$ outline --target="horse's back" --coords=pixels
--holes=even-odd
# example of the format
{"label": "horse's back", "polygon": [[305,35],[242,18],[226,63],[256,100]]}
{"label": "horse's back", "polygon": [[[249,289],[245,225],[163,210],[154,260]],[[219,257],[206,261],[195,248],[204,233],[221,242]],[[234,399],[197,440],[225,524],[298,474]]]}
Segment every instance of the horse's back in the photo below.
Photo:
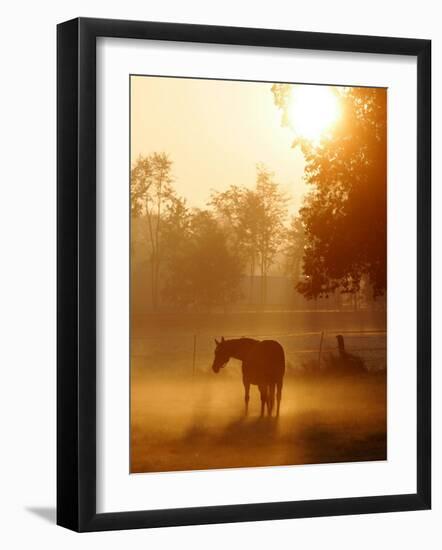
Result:
{"label": "horse's back", "polygon": [[265,340],[261,342],[262,353],[269,365],[273,365],[271,370],[282,378],[284,374],[285,370],[285,356],[283,348],[280,343],[274,340]]}
{"label": "horse's back", "polygon": [[254,344],[252,348],[245,366],[251,382],[255,384],[268,383],[281,383],[285,372],[285,357],[283,348],[276,340],[264,340]]}

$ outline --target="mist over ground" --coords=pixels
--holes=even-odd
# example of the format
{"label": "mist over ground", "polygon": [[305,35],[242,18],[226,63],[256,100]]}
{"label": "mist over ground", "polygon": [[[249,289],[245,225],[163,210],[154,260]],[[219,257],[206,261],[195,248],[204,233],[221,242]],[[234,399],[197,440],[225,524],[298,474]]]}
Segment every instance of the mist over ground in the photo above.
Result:
{"label": "mist over ground", "polygon": [[[197,314],[157,313],[134,319],[132,335],[131,390],[131,473],[221,468],[324,463],[387,459],[386,408],[386,354],[385,311],[338,312],[326,311],[294,312],[274,311],[244,312]],[[244,394],[240,361],[232,360],[218,375],[211,371],[215,336],[230,338],[250,336],[260,339],[272,338],[280,342],[286,351],[286,370],[279,418],[260,417],[260,401],[258,387],[251,386],[249,416],[244,416]],[[329,367],[331,358],[337,358],[336,334],[343,334],[347,351],[363,360],[362,372],[335,373]],[[321,333],[323,333],[320,367],[318,363]]]}

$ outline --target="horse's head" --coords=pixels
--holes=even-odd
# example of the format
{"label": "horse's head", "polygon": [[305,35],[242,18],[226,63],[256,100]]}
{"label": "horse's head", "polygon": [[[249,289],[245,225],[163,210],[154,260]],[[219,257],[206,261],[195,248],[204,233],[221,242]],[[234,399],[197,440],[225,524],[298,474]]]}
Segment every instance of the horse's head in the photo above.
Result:
{"label": "horse's head", "polygon": [[215,373],[218,373],[220,369],[224,367],[230,359],[230,355],[227,349],[227,343],[222,336],[221,341],[215,340],[216,347],[215,350],[215,354],[212,369]]}

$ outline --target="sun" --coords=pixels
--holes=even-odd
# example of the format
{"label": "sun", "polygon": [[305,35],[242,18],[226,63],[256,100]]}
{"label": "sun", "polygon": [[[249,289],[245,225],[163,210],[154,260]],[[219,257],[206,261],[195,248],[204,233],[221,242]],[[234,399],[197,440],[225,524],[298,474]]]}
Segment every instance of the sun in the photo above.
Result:
{"label": "sun", "polygon": [[288,110],[289,125],[298,137],[306,139],[313,142],[319,142],[324,133],[340,118],[340,106],[338,97],[330,86],[310,85],[296,85],[292,87],[289,99]]}

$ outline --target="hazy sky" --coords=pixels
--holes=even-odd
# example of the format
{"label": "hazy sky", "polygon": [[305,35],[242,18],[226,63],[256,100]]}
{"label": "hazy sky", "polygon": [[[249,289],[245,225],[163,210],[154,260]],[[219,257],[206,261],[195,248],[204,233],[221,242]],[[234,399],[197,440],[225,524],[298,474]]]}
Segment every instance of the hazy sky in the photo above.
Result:
{"label": "hazy sky", "polygon": [[137,76],[131,78],[131,157],[132,163],[140,154],[146,155],[156,152],[166,152],[173,162],[174,187],[179,194],[187,199],[189,206],[204,207],[212,189],[222,191],[232,184],[254,186],[257,163],[263,163],[275,173],[275,178],[293,198],[291,210],[296,212],[305,189],[303,181],[303,156],[298,150],[291,148],[293,137],[291,130],[280,126],[280,112],[273,103],[272,84]]}

